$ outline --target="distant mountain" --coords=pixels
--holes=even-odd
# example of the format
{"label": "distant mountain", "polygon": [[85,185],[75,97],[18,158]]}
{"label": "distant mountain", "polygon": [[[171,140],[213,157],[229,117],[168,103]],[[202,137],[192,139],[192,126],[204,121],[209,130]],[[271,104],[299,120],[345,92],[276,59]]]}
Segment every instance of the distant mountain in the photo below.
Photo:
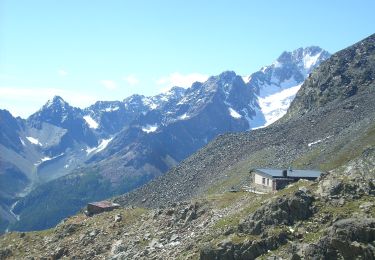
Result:
{"label": "distant mountain", "polygon": [[[40,229],[55,223],[64,216],[78,210],[85,202],[127,192],[166,172],[219,135],[230,132],[242,132],[267,125],[275,121],[285,113],[299,86],[312,70],[330,55],[318,47],[310,47],[290,52],[285,52],[272,64],[251,75],[246,82],[234,72],[228,71],[211,77],[204,83],[197,82],[187,89],[176,87],[167,92],[151,97],[140,95],[133,95],[121,101],[100,101],[85,109],[74,108],[60,97],[55,97],[49,101],[38,111],[26,120],[21,120],[25,126],[18,135],[32,155],[26,158],[29,165],[26,176],[32,176],[27,187],[36,188],[30,194],[16,204],[12,212],[20,215],[21,219],[13,228],[26,229]],[[49,203],[66,194],[71,194],[72,201],[57,210]],[[47,216],[51,211],[48,224],[38,210]],[[18,199],[14,198],[7,204],[8,210]],[[89,195],[93,187],[98,190],[96,194]],[[49,182],[70,173],[68,177]],[[19,160],[15,159],[13,164],[18,165]]]}
{"label": "distant mountain", "polygon": [[124,127],[128,126],[135,120],[142,115],[144,115],[158,108],[181,98],[185,91],[185,89],[177,87],[173,87],[169,92],[157,95],[153,97],[146,97],[142,95],[133,95],[121,101],[99,101],[87,108],[83,112],[83,116],[90,128],[95,129],[95,131],[101,132],[103,136],[113,135],[121,131]]}
{"label": "distant mountain", "polygon": [[329,53],[319,47],[313,46],[314,47],[300,48],[292,52],[283,52],[277,60],[271,65],[263,68],[250,76],[248,84],[255,92],[258,97],[258,102],[260,110],[255,120],[256,124],[253,128],[268,125],[276,121],[284,115],[299,89],[304,81],[313,70],[322,62],[330,57]]}
{"label": "distant mountain", "polygon": [[[106,149],[91,158],[89,162],[96,163],[103,175],[111,176],[120,169],[125,172],[121,175],[115,175],[122,178],[127,175],[145,175],[158,176],[200,148],[219,134],[227,132],[238,132],[248,130],[251,122],[250,116],[255,114],[253,105],[256,101],[256,97],[251,90],[243,81],[241,77],[232,72],[225,72],[220,75],[209,79],[204,83],[195,83],[185,94],[181,99],[166,103],[135,120],[130,127],[124,129],[111,140]],[[238,111],[248,116],[244,117]]]}

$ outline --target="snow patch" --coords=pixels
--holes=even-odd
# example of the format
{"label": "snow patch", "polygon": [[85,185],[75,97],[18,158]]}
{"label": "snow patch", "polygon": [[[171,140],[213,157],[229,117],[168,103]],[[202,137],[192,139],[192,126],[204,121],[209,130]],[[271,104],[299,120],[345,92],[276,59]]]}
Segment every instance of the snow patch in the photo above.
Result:
{"label": "snow patch", "polygon": [[260,89],[259,90],[258,96],[262,98],[275,94],[276,94],[285,89],[293,87],[298,85],[302,83],[303,82],[298,82],[292,77],[282,82],[281,83],[279,78],[273,74],[272,75],[270,80],[270,84],[262,82],[259,82]]}
{"label": "snow patch", "polygon": [[307,71],[309,69],[317,63],[319,56],[320,58],[321,52],[319,52],[319,53],[313,56],[308,55],[310,54],[304,55],[303,59],[304,67]]}
{"label": "snow patch", "polygon": [[319,140],[312,142],[308,144],[308,147],[310,147],[321,142],[322,142],[322,140]]}
{"label": "snow patch", "polygon": [[250,76],[242,76],[242,78],[245,84],[249,82],[250,80]]}
{"label": "snow patch", "polygon": [[51,158],[51,157],[46,156],[40,159],[38,162],[34,163],[35,166],[37,166],[46,161],[54,160],[55,159],[60,157],[64,155],[64,153],[61,153],[61,154]]}
{"label": "snow patch", "polygon": [[278,61],[276,61],[278,60],[274,61],[272,65],[275,67],[273,68],[277,68],[282,67],[282,64]]}
{"label": "snow patch", "polygon": [[105,109],[104,111],[107,112],[111,112],[119,110],[119,109],[118,105],[117,107],[110,107]]}
{"label": "snow patch", "polygon": [[48,157],[43,157],[45,158],[41,158],[41,162],[52,160],[52,158]]}
{"label": "snow patch", "polygon": [[86,150],[87,155],[94,153],[97,153],[105,149],[112,140],[114,138],[111,138],[107,139],[102,139],[100,143],[97,147],[92,147],[94,148],[87,147]]}
{"label": "snow patch", "polygon": [[22,143],[23,146],[27,146],[26,145],[23,139],[21,138],[19,138],[21,143]]}
{"label": "snow patch", "polygon": [[280,91],[281,92],[277,93],[263,97],[258,97],[259,104],[262,112],[265,118],[266,122],[264,126],[267,126],[271,124],[276,121],[284,115],[285,115],[291,103],[302,84]]}
{"label": "snow patch", "polygon": [[321,143],[321,142],[326,140],[332,137],[333,136],[328,136],[322,139],[320,139],[316,141],[309,143],[308,142],[308,147],[310,147],[319,143]]}
{"label": "snow patch", "polygon": [[252,129],[252,130],[264,127],[265,121],[264,116],[261,111],[257,106],[254,106],[253,105],[255,114],[252,118],[249,114],[249,113],[248,109],[245,108],[241,111],[246,115],[244,116],[247,121],[249,126],[248,130]]}
{"label": "snow patch", "polygon": [[238,119],[242,117],[238,112],[233,109],[234,108],[229,107],[229,109],[228,107],[229,113],[233,118]]}
{"label": "snow patch", "polygon": [[153,103],[151,104],[149,105],[151,106],[149,106],[151,110],[153,110],[157,108],[159,106],[157,104]]}
{"label": "snow patch", "polygon": [[39,141],[39,140],[33,137],[29,137],[31,136],[25,138],[31,143],[35,145],[37,145],[42,146],[42,145]]}
{"label": "snow patch", "polygon": [[187,119],[190,117],[186,114],[188,113],[184,113],[184,114],[178,117],[178,119],[183,120]]}
{"label": "snow patch", "polygon": [[12,204],[10,208],[10,212],[17,221],[21,220],[20,219],[20,215],[15,214],[13,211],[18,203],[20,201],[16,201],[16,202]]}
{"label": "snow patch", "polygon": [[146,125],[146,126],[142,128],[142,131],[147,133],[151,133],[156,131],[158,128],[158,126],[156,125]]}
{"label": "snow patch", "polygon": [[[147,98],[143,98],[142,101],[144,105],[149,107],[152,110],[156,109],[159,106],[153,102],[150,98],[146,97]],[[165,98],[167,98],[163,96],[161,99]]]}
{"label": "snow patch", "polygon": [[90,128],[95,129],[97,129],[99,125],[90,115],[87,115],[82,118],[86,121],[86,122]]}

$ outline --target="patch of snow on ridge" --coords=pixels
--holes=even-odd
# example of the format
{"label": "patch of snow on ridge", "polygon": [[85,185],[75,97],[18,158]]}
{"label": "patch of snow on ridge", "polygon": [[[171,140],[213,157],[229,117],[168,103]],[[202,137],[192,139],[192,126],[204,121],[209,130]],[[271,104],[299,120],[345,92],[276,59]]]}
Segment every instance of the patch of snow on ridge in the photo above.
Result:
{"label": "patch of snow on ridge", "polygon": [[47,156],[48,157],[41,158],[41,162],[52,160],[52,158]]}
{"label": "patch of snow on ridge", "polygon": [[54,160],[55,159],[60,157],[64,155],[64,153],[61,153],[61,154],[51,158],[51,157],[46,156],[42,158],[36,163],[33,164],[36,166],[37,166],[46,161]]}
{"label": "patch of snow on ridge", "polygon": [[188,113],[184,113],[184,114],[178,117],[178,119],[183,120],[187,119],[190,117],[186,114]]}
{"label": "patch of snow on ridge", "polygon": [[104,111],[107,112],[111,112],[119,110],[119,109],[118,105],[117,107],[110,107],[105,109]]}
{"label": "patch of snow on ridge", "polygon": [[331,135],[324,138],[325,139],[320,139],[316,141],[309,143],[308,142],[308,147],[310,147],[314,145],[318,144],[332,137]]}
{"label": "patch of snow on ridge", "polygon": [[39,141],[39,140],[33,137],[29,137],[31,136],[25,138],[31,143],[37,145],[42,146],[42,145]]}
{"label": "patch of snow on ridge", "polygon": [[277,68],[282,67],[282,64],[278,61],[276,61],[278,60],[274,61],[272,65],[275,67],[273,68]]}
{"label": "patch of snow on ridge", "polygon": [[155,132],[158,128],[158,126],[156,125],[148,125],[144,127],[143,126],[142,131],[148,133]]}
{"label": "patch of snow on ridge", "polygon": [[278,93],[273,94],[265,97],[260,97],[258,98],[262,113],[264,114],[266,122],[264,126],[267,126],[271,124],[276,121],[284,115],[285,115],[291,103],[302,84],[283,90]]}
{"label": "patch of snow on ridge", "polygon": [[96,153],[101,151],[105,149],[112,140],[114,138],[110,138],[108,139],[102,139],[100,143],[97,147],[92,147],[94,148],[87,147],[86,151],[88,155],[92,153]]}
{"label": "patch of snow on ridge", "polygon": [[99,125],[90,115],[86,115],[88,116],[84,116],[83,118],[86,122],[90,128],[95,129],[97,129]]}
{"label": "patch of snow on ridge", "polygon": [[242,76],[242,78],[245,84],[249,82],[251,78],[249,77],[251,76]]}
{"label": "patch of snow on ridge", "polygon": [[22,143],[23,146],[27,146],[26,145],[23,139],[21,138],[19,138],[21,143]]}
{"label": "patch of snow on ridge", "polygon": [[302,83],[303,82],[298,82],[292,77],[288,79],[281,82],[280,81],[279,79],[272,74],[271,81],[270,79],[270,84],[264,84],[264,83],[260,85],[261,87],[259,91],[258,95],[260,98],[264,98],[271,95],[280,93],[282,91],[289,88],[294,87],[297,85]]}
{"label": "patch of snow on ridge", "polygon": [[319,140],[315,141],[311,143],[308,144],[308,147],[312,147],[311,146],[319,143],[323,141],[322,140]]}
{"label": "patch of snow on ridge", "polygon": [[229,113],[231,116],[232,117],[236,119],[238,119],[242,117],[238,112],[233,109],[234,108],[229,107],[229,109],[228,107]]}
{"label": "patch of snow on ridge", "polygon": [[144,105],[149,107],[152,110],[156,109],[159,106],[153,102],[150,98],[146,97],[142,99],[142,101]]}
{"label": "patch of snow on ridge", "polygon": [[305,69],[309,69],[316,64],[317,61],[321,54],[321,52],[319,52],[319,53],[313,56],[308,55],[310,54],[304,55],[303,59],[304,67]]}

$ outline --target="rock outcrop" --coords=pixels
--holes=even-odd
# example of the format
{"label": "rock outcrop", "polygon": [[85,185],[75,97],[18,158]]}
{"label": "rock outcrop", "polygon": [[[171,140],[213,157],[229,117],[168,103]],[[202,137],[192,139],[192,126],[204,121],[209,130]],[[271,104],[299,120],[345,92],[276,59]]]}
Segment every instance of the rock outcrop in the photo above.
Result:
{"label": "rock outcrop", "polygon": [[245,219],[240,223],[238,228],[240,232],[254,235],[258,235],[264,232],[267,227],[271,226],[273,227],[277,225],[293,225],[296,221],[308,219],[313,213],[312,208],[313,197],[310,193],[306,192],[303,189],[296,192],[290,197],[285,196],[268,202],[268,203],[262,206],[252,214]]}
{"label": "rock outcrop", "polygon": [[356,219],[352,218],[350,219],[343,219],[336,222],[329,229],[326,235],[321,238],[318,242],[307,246],[304,255],[307,259],[338,259],[342,258],[347,259],[357,259],[361,257],[360,259],[375,259],[375,218],[363,219]]}

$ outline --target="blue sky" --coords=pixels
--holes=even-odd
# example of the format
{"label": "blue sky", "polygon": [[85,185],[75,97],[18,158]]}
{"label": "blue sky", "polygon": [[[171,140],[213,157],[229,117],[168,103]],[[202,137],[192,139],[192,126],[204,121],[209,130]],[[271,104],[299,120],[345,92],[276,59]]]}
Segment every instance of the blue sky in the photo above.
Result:
{"label": "blue sky", "polygon": [[0,108],[9,110],[15,115],[26,117],[41,107],[47,100],[55,95],[60,95],[74,106],[86,107],[98,100],[121,100],[134,93],[154,95],[174,85],[189,86],[193,80],[204,80],[210,75],[215,75],[227,70],[232,70],[241,75],[248,75],[271,63],[285,50],[291,51],[299,47],[317,45],[333,53],[354,43],[375,32],[375,1],[366,0],[294,1],[289,0],[227,1],[177,0],[173,1],[79,0],[0,0]]}

